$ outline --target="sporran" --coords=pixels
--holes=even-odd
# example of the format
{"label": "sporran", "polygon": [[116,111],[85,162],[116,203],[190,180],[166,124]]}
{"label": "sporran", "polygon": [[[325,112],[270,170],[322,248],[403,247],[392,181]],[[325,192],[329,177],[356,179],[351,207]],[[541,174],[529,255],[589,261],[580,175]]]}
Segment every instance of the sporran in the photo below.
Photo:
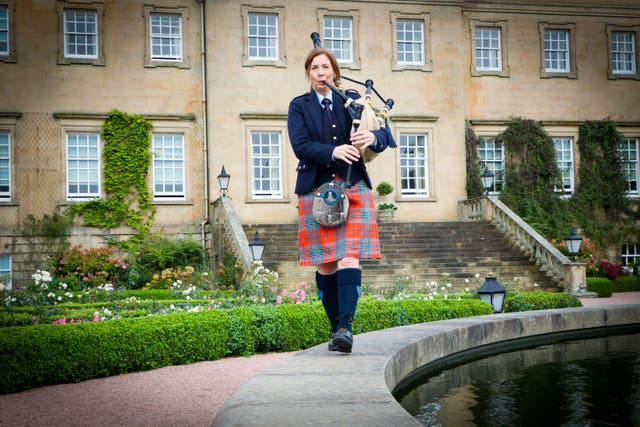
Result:
{"label": "sporran", "polygon": [[333,180],[322,185],[316,190],[312,208],[312,213],[314,218],[321,226],[330,227],[334,227],[345,223],[347,218],[349,206],[349,200],[341,184]]}

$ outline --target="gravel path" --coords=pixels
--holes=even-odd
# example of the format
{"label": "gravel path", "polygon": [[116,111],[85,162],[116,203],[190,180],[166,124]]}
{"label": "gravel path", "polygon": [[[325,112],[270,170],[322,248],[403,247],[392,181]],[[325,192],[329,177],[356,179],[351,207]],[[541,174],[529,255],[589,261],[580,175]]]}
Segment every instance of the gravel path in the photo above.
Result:
{"label": "gravel path", "polygon": [[186,365],[165,367],[154,370],[85,381],[79,383],[48,386],[13,394],[0,396],[0,426],[52,427],[57,426],[102,426],[106,427],[125,426],[129,427],[142,426],[165,427],[210,426],[215,416],[227,398],[247,380],[270,365],[288,359],[294,352],[264,354],[247,357],[235,357]]}

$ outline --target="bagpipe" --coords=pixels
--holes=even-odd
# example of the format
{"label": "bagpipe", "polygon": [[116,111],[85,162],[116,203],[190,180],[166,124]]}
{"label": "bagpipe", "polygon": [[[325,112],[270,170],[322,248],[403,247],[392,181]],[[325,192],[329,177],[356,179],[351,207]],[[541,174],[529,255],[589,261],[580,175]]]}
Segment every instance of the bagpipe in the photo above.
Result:
{"label": "bagpipe", "polygon": [[[357,90],[351,89],[345,90],[340,86],[340,82],[336,82],[336,86],[327,81],[323,82],[336,96],[344,102],[344,107],[352,118],[353,133],[359,130],[369,131],[382,130],[387,134],[388,145],[393,148],[397,147],[389,126],[389,112],[394,104],[393,99],[384,99],[374,87],[374,82],[369,79],[364,82],[349,78],[343,75],[342,78],[365,87],[364,100]],[[326,227],[332,227],[340,225],[346,222],[349,206],[349,200],[343,188],[348,188],[352,187],[351,178],[352,164],[349,164],[344,183],[333,180],[320,186],[315,193],[312,211],[314,217],[319,224]],[[361,151],[360,161],[369,162],[379,154],[368,147]],[[322,48],[322,44],[318,33],[314,31],[311,35],[314,48]],[[376,109],[373,104],[373,93],[383,102],[382,108]]]}
{"label": "bagpipe", "polygon": [[[365,87],[364,100],[356,90],[350,89],[344,90],[337,81],[336,86],[326,81],[324,82],[327,87],[344,102],[344,106],[352,118],[353,124],[353,131],[362,130],[382,130],[386,132],[390,147],[394,148],[398,147],[389,126],[389,113],[394,105],[394,99],[385,99],[374,87],[374,83],[370,78],[363,82],[342,75],[342,78],[351,82]],[[378,153],[367,147],[361,155],[365,162],[371,161]],[[323,48],[318,32],[313,32],[310,36],[313,42],[313,48]],[[376,108],[373,104],[373,93],[377,96],[382,103],[382,108]],[[349,185],[349,179],[345,180]]]}

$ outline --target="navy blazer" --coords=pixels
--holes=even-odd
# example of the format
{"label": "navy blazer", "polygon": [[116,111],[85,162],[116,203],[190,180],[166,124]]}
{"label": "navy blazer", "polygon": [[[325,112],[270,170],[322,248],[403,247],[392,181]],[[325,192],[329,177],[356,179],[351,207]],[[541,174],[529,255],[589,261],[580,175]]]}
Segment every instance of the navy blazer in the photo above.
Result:
{"label": "navy blazer", "polygon": [[[297,177],[295,189],[295,194],[307,194],[313,190],[319,168],[333,164],[332,156],[334,145],[329,142],[323,142],[322,133],[323,124],[322,117],[322,111],[315,92],[311,91],[293,99],[290,103],[288,113],[288,128],[289,138],[294,152],[299,161],[297,168]],[[349,137],[352,126],[352,118],[339,98],[334,93],[333,113],[344,133],[344,140],[349,142]],[[373,131],[377,138],[376,151],[381,153],[389,144],[387,132],[383,130]],[[352,165],[359,169],[368,187],[372,189],[372,184],[362,160]]]}

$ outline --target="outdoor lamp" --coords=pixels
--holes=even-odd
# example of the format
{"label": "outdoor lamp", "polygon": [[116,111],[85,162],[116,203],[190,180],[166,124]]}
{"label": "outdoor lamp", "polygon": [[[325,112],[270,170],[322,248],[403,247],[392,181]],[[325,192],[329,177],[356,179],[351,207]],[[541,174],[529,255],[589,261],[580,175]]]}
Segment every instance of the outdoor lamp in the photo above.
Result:
{"label": "outdoor lamp", "polygon": [[579,253],[580,248],[583,238],[577,234],[574,228],[572,228],[571,234],[564,239],[568,250],[575,262],[575,255]]}
{"label": "outdoor lamp", "polygon": [[483,187],[484,185],[485,191],[485,195],[489,195],[489,190],[493,184],[494,179],[495,175],[485,167],[484,171],[480,177]]}
{"label": "outdoor lamp", "polygon": [[230,180],[230,176],[226,171],[223,164],[221,172],[217,177],[218,181],[221,191],[223,197],[226,197],[229,184]]}
{"label": "outdoor lamp", "polygon": [[492,306],[494,313],[498,313],[502,312],[506,294],[506,289],[498,282],[497,277],[486,277],[485,282],[480,287],[477,292],[481,300],[485,301]]}
{"label": "outdoor lamp", "polygon": [[265,244],[260,238],[257,229],[253,241],[249,245],[252,255],[253,261],[260,261],[264,252]]}

